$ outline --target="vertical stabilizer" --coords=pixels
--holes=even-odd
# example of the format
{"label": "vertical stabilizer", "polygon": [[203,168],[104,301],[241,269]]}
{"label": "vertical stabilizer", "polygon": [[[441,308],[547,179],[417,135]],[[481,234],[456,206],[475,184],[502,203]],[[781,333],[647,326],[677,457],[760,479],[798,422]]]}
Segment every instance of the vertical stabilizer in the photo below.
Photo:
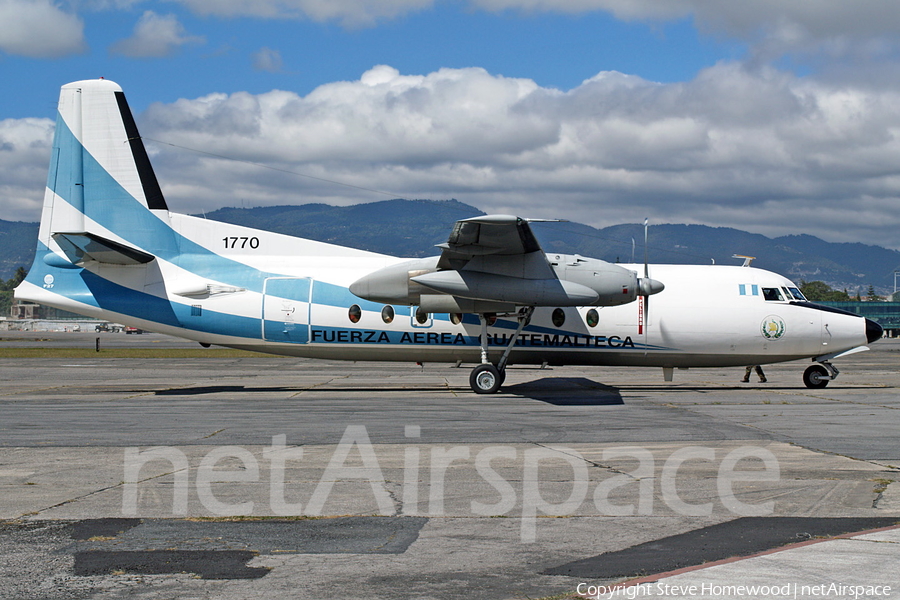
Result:
{"label": "vertical stabilizer", "polygon": [[40,241],[46,248],[69,255],[65,250],[54,243],[54,234],[71,234],[88,233],[135,247],[154,255],[172,255],[177,252],[175,237],[168,225],[168,209],[148,156],[121,88],[114,82],[100,79],[75,82],[62,86],[60,95],[56,128],[41,223]]}

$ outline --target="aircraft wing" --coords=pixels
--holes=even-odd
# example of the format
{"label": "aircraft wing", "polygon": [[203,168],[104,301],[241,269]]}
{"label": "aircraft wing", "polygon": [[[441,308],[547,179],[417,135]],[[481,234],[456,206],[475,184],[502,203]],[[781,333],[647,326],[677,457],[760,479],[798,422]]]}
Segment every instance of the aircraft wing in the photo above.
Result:
{"label": "aircraft wing", "polygon": [[438,245],[442,250],[441,256],[398,263],[371,273],[351,284],[350,291],[357,296],[375,302],[417,305],[425,312],[511,312],[518,306],[546,307],[581,306],[613,306],[634,301],[638,290],[636,272],[602,261],[580,257],[575,264],[558,267],[562,277],[547,258],[530,227],[531,220],[509,215],[488,215],[456,221],[446,243]]}
{"label": "aircraft wing", "polygon": [[438,293],[474,300],[514,303],[524,305],[580,305],[589,304],[597,300],[598,294],[588,287],[559,279],[529,226],[529,221],[512,215],[489,215],[456,221],[447,243],[438,245],[443,250],[437,264],[438,271],[410,277],[412,281]]}
{"label": "aircraft wing", "polygon": [[498,274],[533,279],[556,279],[556,275],[546,258],[526,219],[510,215],[487,215],[457,221],[452,229],[447,243],[437,245],[443,251],[436,267],[441,270],[468,270],[492,272]]}

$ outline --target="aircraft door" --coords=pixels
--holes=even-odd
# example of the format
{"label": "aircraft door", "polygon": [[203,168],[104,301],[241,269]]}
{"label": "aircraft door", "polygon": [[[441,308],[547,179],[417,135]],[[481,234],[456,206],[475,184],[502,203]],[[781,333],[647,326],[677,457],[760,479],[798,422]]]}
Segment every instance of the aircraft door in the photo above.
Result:
{"label": "aircraft door", "polygon": [[265,279],[263,291],[262,326],[263,339],[267,341],[297,343],[308,343],[310,322],[310,295],[312,283],[311,278],[274,277]]}

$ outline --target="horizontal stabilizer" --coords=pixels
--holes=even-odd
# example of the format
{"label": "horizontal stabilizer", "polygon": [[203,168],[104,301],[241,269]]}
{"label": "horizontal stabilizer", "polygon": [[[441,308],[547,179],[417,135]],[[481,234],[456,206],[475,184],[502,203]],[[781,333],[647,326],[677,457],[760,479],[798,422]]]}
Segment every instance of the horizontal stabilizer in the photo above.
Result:
{"label": "horizontal stabilizer", "polygon": [[78,264],[90,261],[106,264],[129,265],[145,264],[155,259],[154,255],[109,239],[87,232],[71,232],[69,233],[55,233],[51,235],[72,263]]}

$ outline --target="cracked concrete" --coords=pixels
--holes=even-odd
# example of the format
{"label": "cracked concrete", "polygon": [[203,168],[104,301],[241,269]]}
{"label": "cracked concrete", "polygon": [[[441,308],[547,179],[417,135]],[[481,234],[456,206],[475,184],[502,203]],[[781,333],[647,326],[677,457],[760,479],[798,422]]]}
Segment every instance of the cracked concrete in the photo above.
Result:
{"label": "cracked concrete", "polygon": [[[840,380],[813,392],[798,386],[803,364],[767,367],[768,384],[739,385],[740,370],[679,370],[674,384],[663,384],[656,370],[606,368],[509,369],[507,389],[492,397],[478,397],[468,391],[468,370],[428,365],[347,364],[274,357],[169,361],[162,359],[5,360],[0,366],[0,517],[7,520],[1,553],[10,558],[0,596],[22,598],[258,597],[485,598],[535,597],[574,590],[578,579],[541,574],[555,566],[732,520],[737,507],[771,507],[775,517],[900,517],[900,471],[898,342],[886,340],[842,363]],[[400,555],[259,554],[246,566],[272,568],[264,577],[240,582],[202,580],[186,575],[109,574],[76,576],[61,523],[105,517],[174,520],[217,516],[221,508],[240,507],[259,519],[302,515],[325,479],[330,487],[319,512],[326,517],[425,518],[417,539]],[[894,564],[900,556],[896,534],[873,534],[840,541],[839,561],[817,551],[809,555],[838,571],[846,564]],[[368,441],[348,449],[328,478],[324,477],[349,427],[363,427]],[[829,571],[802,561],[792,565],[792,577],[816,582]],[[136,478],[126,477],[127,451],[133,458],[157,448],[160,455],[140,464]],[[741,478],[723,485],[728,457]],[[729,491],[740,504],[724,502]]]}

